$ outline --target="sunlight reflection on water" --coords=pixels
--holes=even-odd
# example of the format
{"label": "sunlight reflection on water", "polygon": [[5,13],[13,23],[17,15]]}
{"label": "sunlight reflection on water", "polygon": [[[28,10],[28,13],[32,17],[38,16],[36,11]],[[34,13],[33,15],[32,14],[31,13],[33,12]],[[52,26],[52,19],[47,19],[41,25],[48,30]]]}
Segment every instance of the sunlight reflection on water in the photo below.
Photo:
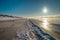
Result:
{"label": "sunlight reflection on water", "polygon": [[43,18],[43,22],[42,20],[43,24],[42,22],[43,28],[44,28],[48,30],[49,29],[47,25],[48,25],[48,19],[47,18]]}

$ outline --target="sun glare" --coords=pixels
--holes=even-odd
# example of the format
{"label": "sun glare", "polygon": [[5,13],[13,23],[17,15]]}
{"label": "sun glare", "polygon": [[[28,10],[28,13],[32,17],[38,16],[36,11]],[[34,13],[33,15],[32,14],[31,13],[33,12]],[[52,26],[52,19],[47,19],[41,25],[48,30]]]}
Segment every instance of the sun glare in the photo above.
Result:
{"label": "sun glare", "polygon": [[44,7],[43,12],[46,13],[47,13],[47,9],[48,8]]}

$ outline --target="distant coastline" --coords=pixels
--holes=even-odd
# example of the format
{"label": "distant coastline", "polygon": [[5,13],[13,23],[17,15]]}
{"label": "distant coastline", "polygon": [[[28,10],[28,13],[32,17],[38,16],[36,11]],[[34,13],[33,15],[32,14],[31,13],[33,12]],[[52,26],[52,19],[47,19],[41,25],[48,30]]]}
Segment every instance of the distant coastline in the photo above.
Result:
{"label": "distant coastline", "polygon": [[20,17],[8,15],[2,14],[0,14],[0,17],[10,17],[14,18],[18,18]]}

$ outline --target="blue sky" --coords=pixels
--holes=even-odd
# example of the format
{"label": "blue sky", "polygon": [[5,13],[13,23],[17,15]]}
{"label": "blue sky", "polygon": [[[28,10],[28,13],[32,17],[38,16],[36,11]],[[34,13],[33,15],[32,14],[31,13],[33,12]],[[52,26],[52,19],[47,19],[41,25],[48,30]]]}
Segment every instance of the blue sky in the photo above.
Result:
{"label": "blue sky", "polygon": [[[51,15],[59,15],[60,13],[60,0],[0,0],[0,14],[5,14],[19,16],[38,16]],[[45,5],[48,10],[48,13],[44,14],[42,11],[44,7]]]}

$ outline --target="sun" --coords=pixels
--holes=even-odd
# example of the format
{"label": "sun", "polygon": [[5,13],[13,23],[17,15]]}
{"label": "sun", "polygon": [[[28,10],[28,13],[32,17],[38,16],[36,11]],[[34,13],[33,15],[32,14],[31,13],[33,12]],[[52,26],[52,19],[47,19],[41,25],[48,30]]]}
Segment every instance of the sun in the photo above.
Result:
{"label": "sun", "polygon": [[48,11],[46,7],[44,7],[43,12],[43,13],[47,13],[47,11]]}

